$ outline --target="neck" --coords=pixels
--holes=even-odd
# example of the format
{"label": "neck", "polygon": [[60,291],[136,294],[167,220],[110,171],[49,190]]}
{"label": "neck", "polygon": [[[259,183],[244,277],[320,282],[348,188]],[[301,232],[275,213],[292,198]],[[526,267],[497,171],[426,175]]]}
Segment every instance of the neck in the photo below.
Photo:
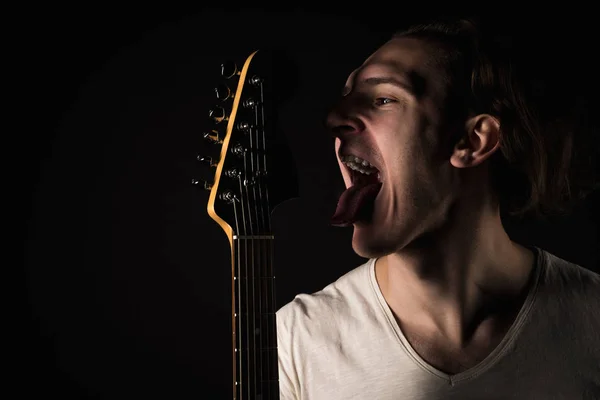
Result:
{"label": "neck", "polygon": [[492,329],[496,322],[510,314],[522,303],[525,287],[533,265],[533,253],[509,238],[502,225],[498,209],[490,211],[472,212],[465,214],[465,210],[458,210],[441,229],[415,240],[411,245],[377,260],[376,267],[377,280],[388,303],[400,320],[408,321],[420,330],[440,335],[459,346],[465,345],[479,329]]}

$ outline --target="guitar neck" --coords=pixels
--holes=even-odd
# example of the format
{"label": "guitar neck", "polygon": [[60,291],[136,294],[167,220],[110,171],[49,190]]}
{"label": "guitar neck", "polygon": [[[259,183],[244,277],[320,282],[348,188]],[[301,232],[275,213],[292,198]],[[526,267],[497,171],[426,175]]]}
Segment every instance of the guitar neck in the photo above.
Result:
{"label": "guitar neck", "polygon": [[266,235],[234,235],[232,250],[232,323],[234,328],[232,348],[234,371],[234,399],[239,400],[245,399],[279,400],[278,364],[276,318],[275,279],[273,261],[273,237]]}
{"label": "guitar neck", "polygon": [[255,51],[246,58],[240,70],[235,62],[221,64],[222,81],[214,90],[219,103],[209,111],[209,126],[203,135],[207,145],[205,153],[197,158],[211,179],[193,179],[191,183],[210,191],[206,210],[210,216],[223,230],[231,247],[232,279],[232,316],[233,400],[279,400],[278,362],[276,317],[275,280],[273,264],[273,239],[270,218],[276,206],[298,195],[297,174],[285,136],[278,125],[277,110],[289,95],[289,66],[286,58],[278,52],[261,52]]}

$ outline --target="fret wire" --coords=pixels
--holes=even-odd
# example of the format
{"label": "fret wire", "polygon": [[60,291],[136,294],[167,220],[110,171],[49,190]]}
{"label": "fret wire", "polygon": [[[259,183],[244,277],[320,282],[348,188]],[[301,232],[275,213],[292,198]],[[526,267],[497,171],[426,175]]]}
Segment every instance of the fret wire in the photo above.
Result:
{"label": "fret wire", "polygon": [[274,279],[274,277],[270,276],[260,276],[256,277],[236,277],[236,279],[251,279],[255,280]]}
{"label": "fret wire", "polygon": [[243,236],[233,235],[233,239],[235,240],[240,239],[248,240],[263,239],[274,239],[274,236],[270,235],[257,235]]}
{"label": "fret wire", "polygon": [[[261,312],[262,316],[268,317],[266,316],[271,316],[277,314],[274,312],[264,312],[266,313],[262,313]],[[247,313],[239,313],[242,315],[247,315]]]}
{"label": "fret wire", "polygon": [[[277,349],[276,345],[275,347],[262,347],[261,350],[263,352],[272,352],[276,350]],[[242,349],[242,351],[248,351],[248,349]]]}

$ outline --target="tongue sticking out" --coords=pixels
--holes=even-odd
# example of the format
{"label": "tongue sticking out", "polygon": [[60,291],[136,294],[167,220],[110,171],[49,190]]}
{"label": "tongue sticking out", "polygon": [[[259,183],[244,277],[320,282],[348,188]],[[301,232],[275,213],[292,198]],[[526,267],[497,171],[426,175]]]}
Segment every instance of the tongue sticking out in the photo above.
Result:
{"label": "tongue sticking out", "polygon": [[375,199],[381,188],[381,183],[376,180],[370,179],[359,173],[354,173],[355,178],[352,186],[351,186],[342,193],[339,199],[336,210],[330,221],[331,225],[344,227],[349,226],[360,219],[367,218],[372,212]]}

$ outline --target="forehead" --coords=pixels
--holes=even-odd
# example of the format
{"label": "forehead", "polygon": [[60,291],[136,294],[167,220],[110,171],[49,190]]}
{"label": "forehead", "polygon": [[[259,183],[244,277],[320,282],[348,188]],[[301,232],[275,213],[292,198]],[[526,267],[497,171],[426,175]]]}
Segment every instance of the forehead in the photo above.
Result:
{"label": "forehead", "polygon": [[360,67],[352,72],[347,80],[347,86],[372,76],[390,76],[398,79],[410,86],[417,92],[423,92],[432,85],[436,86],[436,81],[442,81],[435,78],[441,75],[439,68],[433,65],[435,47],[425,41],[413,38],[393,38],[383,45],[370,55]]}

